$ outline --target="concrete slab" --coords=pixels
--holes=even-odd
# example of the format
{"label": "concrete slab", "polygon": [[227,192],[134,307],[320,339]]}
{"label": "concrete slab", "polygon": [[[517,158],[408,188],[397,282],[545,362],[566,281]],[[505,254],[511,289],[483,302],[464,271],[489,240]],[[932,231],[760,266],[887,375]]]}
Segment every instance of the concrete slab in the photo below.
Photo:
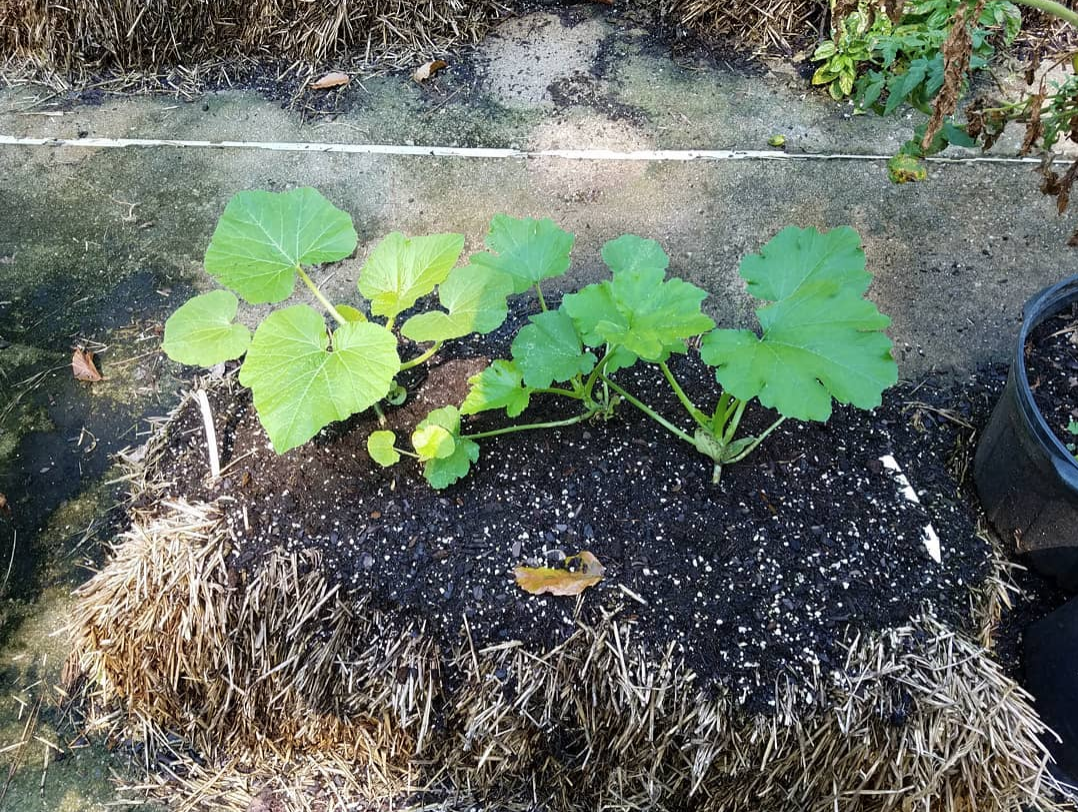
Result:
{"label": "concrete slab", "polygon": [[[156,352],[159,325],[191,292],[207,285],[199,265],[217,217],[234,191],[312,184],[353,215],[362,241],[357,257],[325,272],[325,285],[342,299],[354,294],[354,278],[369,247],[387,232],[461,231],[476,251],[495,213],[552,217],[578,236],[574,268],[561,287],[577,288],[602,274],[599,252],[604,241],[629,231],[660,240],[673,258],[672,270],[711,291],[708,307],[722,324],[751,324],[751,305],[737,276],[737,262],[787,224],[828,228],[849,223],[861,232],[876,280],[870,293],[895,322],[891,331],[903,376],[916,380],[936,371],[959,378],[981,365],[1005,360],[1025,299],[1039,288],[1078,271],[1078,254],[1064,245],[1074,223],[1057,217],[1027,164],[937,164],[926,183],[892,187],[881,160],[837,159],[684,162],[365,155],[229,149],[0,146],[0,488],[15,508],[11,521],[0,518],[0,558],[14,561],[2,618],[9,628],[43,613],[42,591],[82,577],[70,562],[75,526],[55,522],[89,494],[101,505],[99,482],[111,452],[137,440],[142,417],[166,410],[179,389],[181,370]],[[333,113],[307,119],[249,91],[217,92],[199,99],[106,97],[91,103],[21,87],[0,91],[0,135],[43,138],[130,138],[613,150],[766,149],[769,135],[784,134],[791,153],[889,155],[910,135],[912,121],[859,116],[811,91],[793,69],[724,66],[703,54],[672,55],[641,28],[611,22],[595,7],[508,21],[499,32],[422,87],[406,76],[357,80],[338,96],[307,101]],[[88,387],[72,383],[66,365],[76,342],[99,347],[107,384]]]}

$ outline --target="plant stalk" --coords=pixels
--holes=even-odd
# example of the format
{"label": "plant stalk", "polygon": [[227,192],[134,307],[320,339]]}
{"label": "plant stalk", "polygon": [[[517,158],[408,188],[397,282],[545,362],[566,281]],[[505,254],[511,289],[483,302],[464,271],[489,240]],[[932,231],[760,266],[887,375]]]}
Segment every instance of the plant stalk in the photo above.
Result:
{"label": "plant stalk", "polygon": [[737,404],[732,417],[723,432],[722,439],[725,444],[729,444],[733,439],[741,420],[748,402],[734,399]]}
{"label": "plant stalk", "polygon": [[755,438],[753,442],[733,458],[725,461],[725,464],[731,464],[741,461],[760,445],[771,433],[784,423],[787,418],[781,417],[765,430],[765,431]]}
{"label": "plant stalk", "polygon": [[666,362],[660,362],[659,366],[678,399],[686,409],[695,422],[703,428],[709,428],[709,422],[707,417],[691,400],[684,391],[670,369]]}
{"label": "plant stalk", "polygon": [[596,412],[592,411],[575,417],[559,421],[511,426],[499,429],[474,434],[460,435],[465,439],[477,440],[509,434],[522,431],[558,428],[574,425],[582,422],[593,416]]}
{"label": "plant stalk", "polygon": [[297,263],[295,270],[314,296],[330,315],[340,326],[345,326],[347,322],[336,309],[301,267]]}
{"label": "plant stalk", "polygon": [[680,439],[696,447],[694,438],[663,417],[650,407],[607,378],[604,378],[609,387],[619,395],[665,428]]}
{"label": "plant stalk", "polygon": [[442,347],[445,342],[437,341],[429,349],[420,355],[401,364],[400,371],[408,370],[425,362],[435,355]]}

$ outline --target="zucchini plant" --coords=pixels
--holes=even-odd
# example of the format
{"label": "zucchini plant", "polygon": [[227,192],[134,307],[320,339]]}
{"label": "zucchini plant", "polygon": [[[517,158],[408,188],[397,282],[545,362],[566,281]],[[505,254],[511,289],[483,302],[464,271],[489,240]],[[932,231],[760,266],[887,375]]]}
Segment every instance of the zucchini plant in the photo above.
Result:
{"label": "zucchini plant", "polygon": [[[329,424],[405,396],[395,376],[430,359],[446,341],[497,329],[507,316],[507,298],[520,286],[518,277],[477,256],[472,264],[457,267],[465,242],[462,234],[442,234],[409,238],[400,233],[389,234],[373,250],[360,271],[357,289],[367,302],[367,313],[352,305],[332,303],[310,276],[311,266],[347,259],[357,248],[357,236],[351,217],[310,187],[283,192],[245,191],[234,195],[221,216],[205,256],[205,270],[225,288],[198,295],[181,306],[166,322],[163,349],[172,359],[187,364],[208,366],[245,356],[238,379],[252,391],[254,406],[275,450],[282,454],[308,441]],[[273,310],[253,332],[235,321],[240,297],[252,304],[280,304],[294,295],[298,277],[323,310],[301,303]],[[525,220],[495,225],[490,240],[512,255],[513,245],[542,232],[543,222]],[[398,325],[401,315],[435,290],[442,308],[414,314]],[[398,334],[427,347],[411,358],[401,359]]]}
{"label": "zucchini plant", "polygon": [[[471,388],[459,410],[450,405],[433,411],[411,436],[412,451],[399,448],[392,431],[373,432],[367,448],[378,463],[392,466],[404,453],[422,461],[426,478],[437,488],[461,478],[478,458],[480,439],[516,432],[570,425],[599,417],[609,417],[622,402],[632,405],[712,461],[714,482],[718,483],[724,467],[744,459],[787,419],[827,421],[834,400],[870,410],[880,404],[883,390],[897,382],[897,369],[885,331],[890,322],[864,295],[871,280],[858,234],[848,226],[827,232],[789,227],[780,232],[758,254],[745,257],[739,270],[751,294],[764,302],[756,311],[761,330],[719,329],[701,308],[707,292],[666,272],[670,261],[658,242],[627,234],[606,244],[601,254],[612,276],[564,297],[557,309],[548,309],[540,294],[539,308],[511,343],[510,358],[497,360],[470,381]],[[513,290],[539,284],[547,270],[564,273],[573,238],[548,222],[542,235],[513,243],[514,267],[532,269],[518,279]],[[463,428],[462,416],[503,409],[510,419],[522,415],[537,395],[575,400],[579,407],[573,416],[553,422],[521,423],[469,435]],[[617,372],[638,364],[656,365],[684,409],[690,426],[667,418],[616,380]],[[715,403],[703,409],[691,399],[668,364],[672,355],[685,353],[691,339],[700,341],[702,361],[712,367],[722,390]],[[742,418],[753,399],[779,413],[777,419],[759,435],[739,436]]]}

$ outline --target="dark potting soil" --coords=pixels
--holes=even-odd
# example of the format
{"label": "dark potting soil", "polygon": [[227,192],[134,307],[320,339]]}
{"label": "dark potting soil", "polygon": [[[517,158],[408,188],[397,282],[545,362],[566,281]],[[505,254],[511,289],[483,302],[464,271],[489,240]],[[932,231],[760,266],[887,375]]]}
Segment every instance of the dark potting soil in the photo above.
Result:
{"label": "dark potting soil", "polygon": [[1031,331],[1025,350],[1027,374],[1036,405],[1050,428],[1065,446],[1078,446],[1078,436],[1068,430],[1068,426],[1078,421],[1078,303],[1073,303],[1058,314],[1046,320]]}
{"label": "dark potting soil", "polygon": [[[636,622],[637,638],[659,653],[672,643],[707,687],[726,687],[749,711],[766,712],[774,705],[776,683],[822,684],[813,676],[844,667],[842,643],[851,627],[864,632],[902,625],[930,605],[940,619],[960,627],[969,619],[970,593],[987,575],[990,549],[975,533],[969,511],[945,467],[954,432],[930,410],[907,407],[908,393],[896,388],[873,413],[838,406],[829,424],[787,422],[744,462],[727,468],[719,486],[712,485],[710,461],[625,403],[613,419],[553,430],[524,432],[482,441],[480,459],[466,479],[441,493],[431,489],[413,462],[382,470],[368,458],[364,442],[377,421],[362,414],[281,457],[272,452],[244,389],[230,394],[219,386],[210,393],[227,472],[217,485],[208,485],[202,421],[193,400],[174,419],[158,476],[172,482],[171,495],[219,502],[235,540],[231,560],[238,571],[254,571],[272,548],[320,550],[326,576],[385,611],[390,633],[420,626],[451,646],[459,641],[465,617],[476,646],[518,639],[538,650],[552,647],[605,611]],[[503,357],[515,327],[511,322],[491,336],[461,342],[409,382],[410,402],[386,412],[388,426],[404,438],[431,408],[463,400],[467,379],[494,357]],[[516,564],[553,564],[588,549],[606,566],[606,577],[579,599],[526,594],[512,580]],[[643,369],[618,373],[622,384],[680,423],[679,406],[658,372]],[[695,401],[714,403],[719,387],[693,351],[671,364]],[[920,505],[906,499],[879,459],[893,454],[921,496]],[[561,403],[538,397],[524,417],[536,422],[568,416]],[[942,565],[930,559],[921,537],[930,521],[942,541]],[[747,412],[745,431],[761,430],[774,417],[757,404]],[[467,418],[466,431],[506,425],[505,413]],[[794,701],[814,701],[806,686]]]}

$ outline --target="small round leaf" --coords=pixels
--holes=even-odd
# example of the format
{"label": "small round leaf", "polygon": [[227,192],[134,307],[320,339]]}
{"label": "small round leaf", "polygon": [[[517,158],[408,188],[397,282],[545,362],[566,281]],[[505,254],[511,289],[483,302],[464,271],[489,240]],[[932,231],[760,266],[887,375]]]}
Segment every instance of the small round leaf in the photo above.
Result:
{"label": "small round leaf", "polygon": [[383,467],[389,467],[397,463],[400,459],[400,455],[395,447],[396,437],[393,431],[379,430],[368,435],[367,444],[368,453],[374,461]]}
{"label": "small round leaf", "polygon": [[224,290],[216,290],[192,298],[175,311],[166,322],[162,348],[169,357],[181,363],[200,366],[210,366],[240,357],[246,352],[251,341],[251,334],[247,327],[233,323],[238,307],[238,299],[231,293]]}

